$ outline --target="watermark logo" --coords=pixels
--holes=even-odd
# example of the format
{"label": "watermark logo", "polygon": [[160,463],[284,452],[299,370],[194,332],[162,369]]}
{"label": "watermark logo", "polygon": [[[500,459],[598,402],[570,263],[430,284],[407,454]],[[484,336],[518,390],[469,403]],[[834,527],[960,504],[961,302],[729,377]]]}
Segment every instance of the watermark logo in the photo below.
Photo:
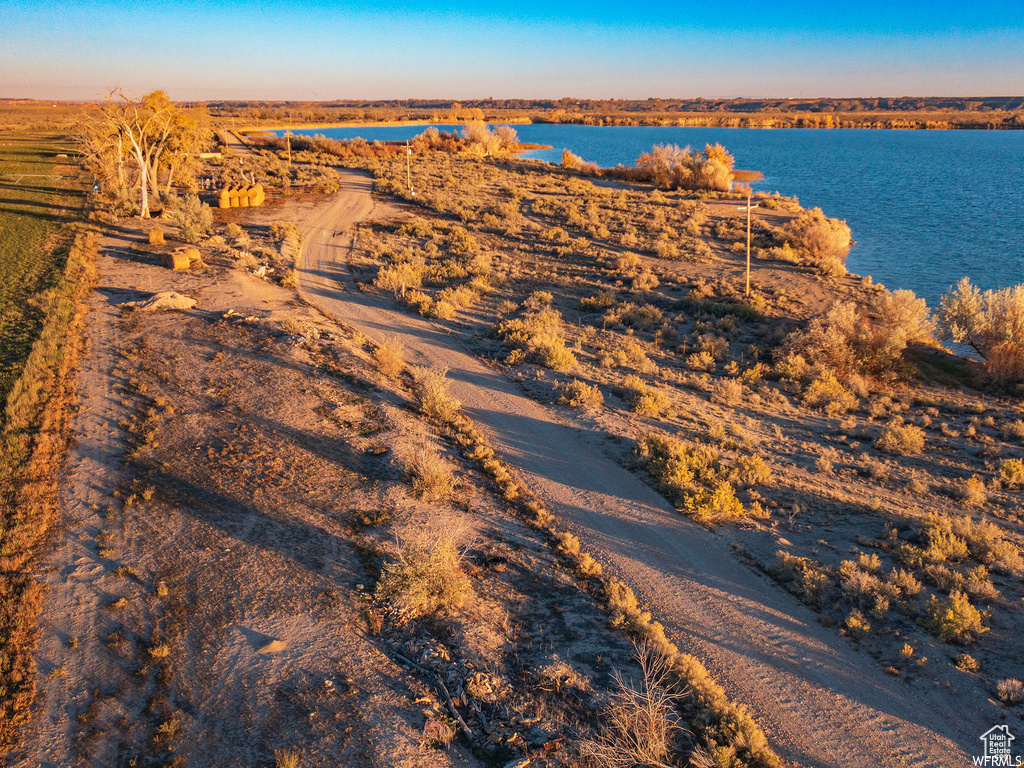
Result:
{"label": "watermark logo", "polygon": [[973,756],[974,766],[982,766],[986,768],[1015,768],[1019,766],[1024,766],[1024,760],[1021,755],[1013,755],[1013,742],[1016,738],[1010,731],[1008,725],[997,725],[987,731],[979,737],[984,746],[983,756]]}

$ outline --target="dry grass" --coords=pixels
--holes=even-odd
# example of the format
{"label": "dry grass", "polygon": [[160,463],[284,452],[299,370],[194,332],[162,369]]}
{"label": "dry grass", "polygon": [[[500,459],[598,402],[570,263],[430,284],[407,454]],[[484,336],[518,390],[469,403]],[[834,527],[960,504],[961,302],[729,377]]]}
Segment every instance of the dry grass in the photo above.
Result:
{"label": "dry grass", "polygon": [[399,543],[396,555],[385,567],[376,590],[377,595],[402,621],[462,607],[470,592],[470,582],[463,569],[463,556],[460,546],[466,530],[448,525],[435,523],[427,529]]}
{"label": "dry grass", "polygon": [[421,447],[411,451],[401,459],[402,468],[411,485],[413,493],[419,498],[430,501],[446,498],[452,494],[456,482],[450,464],[429,447]]}
{"label": "dry grass", "polygon": [[39,544],[45,541],[57,508],[56,472],[66,449],[83,323],[83,306],[95,280],[95,242],[81,233],[73,243],[64,272],[56,284],[38,299],[46,320],[19,377],[8,398],[0,446],[0,520],[3,524],[0,536],[0,567],[6,575],[0,582],[0,633],[5,639],[4,653],[0,661],[0,746],[10,747],[17,741],[19,729],[26,720],[35,690],[35,671],[31,653],[34,642],[34,630],[42,590],[29,568],[39,553]]}
{"label": "dry grass", "polygon": [[275,768],[299,768],[302,754],[300,749],[278,749],[274,751],[275,764]]}
{"label": "dry grass", "polygon": [[597,768],[630,768],[637,766],[668,767],[683,732],[675,707],[678,695],[671,692],[668,682],[669,669],[664,658],[647,646],[641,646],[636,655],[642,671],[642,678],[638,684],[625,680],[617,669],[613,674],[615,689],[601,718],[602,726],[599,732],[581,744],[581,754]]}
{"label": "dry grass", "polygon": [[1000,680],[997,686],[996,695],[999,700],[1008,706],[1014,706],[1024,701],[1024,682],[1018,679],[1009,678]]}
{"label": "dry grass", "polygon": [[458,418],[461,412],[461,405],[459,401],[451,396],[448,392],[447,368],[436,368],[413,367],[411,371],[413,376],[413,391],[419,411],[429,418],[434,419],[442,423],[452,423]]}
{"label": "dry grass", "polygon": [[397,337],[385,336],[373,351],[374,363],[381,374],[389,378],[396,378],[405,369],[404,352],[404,345]]}

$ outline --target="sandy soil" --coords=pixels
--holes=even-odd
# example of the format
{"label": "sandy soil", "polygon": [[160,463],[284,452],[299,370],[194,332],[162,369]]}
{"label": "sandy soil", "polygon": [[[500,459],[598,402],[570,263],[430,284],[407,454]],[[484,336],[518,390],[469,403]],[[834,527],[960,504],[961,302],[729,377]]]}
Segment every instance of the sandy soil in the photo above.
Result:
{"label": "sandy soil", "polygon": [[[48,591],[40,626],[40,695],[31,731],[9,764],[24,766],[107,766],[159,764],[245,766],[272,764],[274,749],[299,747],[308,765],[476,765],[465,754],[422,749],[422,716],[413,701],[431,693],[426,685],[397,665],[362,631],[361,606],[349,597],[365,576],[358,552],[344,532],[334,498],[369,507],[380,500],[354,469],[362,465],[358,442],[331,432],[315,413],[328,400],[334,408],[362,414],[350,391],[315,379],[315,367],[298,351],[266,331],[274,312],[289,312],[293,293],[230,269],[218,275],[167,272],[132,253],[138,233],[107,238],[100,263],[101,284],[88,323],[90,348],[80,379],[81,412],[76,423],[77,440],[63,482],[64,532],[44,566]],[[149,294],[139,288],[185,292],[200,299],[199,311],[123,317],[120,304]],[[155,420],[159,437],[140,447],[141,419]],[[217,320],[228,310],[261,319],[259,324]],[[204,365],[212,357],[225,356],[225,365]],[[260,418],[240,418],[258,408]]]}
{"label": "sandy soil", "polygon": [[[519,523],[481,477],[462,464],[455,499],[429,503],[411,497],[397,458],[412,447],[430,446],[453,462],[461,461],[409,408],[401,387],[373,373],[359,337],[296,299],[295,293],[223,263],[179,273],[165,270],[145,241],[146,221],[112,232],[101,245],[100,286],[91,306],[74,446],[62,481],[63,529],[42,569],[47,588],[36,660],[41,675],[36,710],[21,747],[5,758],[11,766],[268,766],[279,749],[297,749],[303,766],[423,767],[503,765],[529,751],[535,766],[572,766],[576,749],[565,737],[593,721],[616,670],[635,677],[632,643],[607,628],[607,615],[535,531]],[[368,590],[397,537],[427,528],[440,518],[465,529],[472,598],[462,612],[409,630],[373,627]],[[431,735],[449,728],[445,703],[420,672],[396,662],[395,649],[448,679],[473,733],[472,749],[458,742],[444,748]],[[167,289],[195,298],[198,308],[153,314],[128,308],[130,303]],[[361,192],[337,197],[338,228],[367,215],[373,203]],[[310,216],[320,210],[297,198],[258,216]],[[553,664],[581,686],[552,693],[544,671]]]}
{"label": "sandy soil", "polygon": [[431,323],[370,299],[355,287],[347,262],[352,244],[349,228],[367,214],[382,220],[396,213],[372,204],[370,179],[352,172],[332,204],[313,211],[303,223],[306,239],[298,272],[301,295],[327,313],[378,339],[391,333],[405,342],[410,363],[448,366],[455,394],[505,457],[574,528],[584,544],[642,596],[679,646],[699,657],[737,700],[749,705],[778,751],[794,764],[820,766],[963,765],[978,735],[991,725],[982,714],[959,711],[949,690],[912,688],[891,677],[837,636],[817,623],[813,613],[772,582],[740,562],[726,540],[682,518],[642,481],[605,454],[600,435],[564,421],[561,415],[527,397],[522,390],[468,352],[459,339]]}

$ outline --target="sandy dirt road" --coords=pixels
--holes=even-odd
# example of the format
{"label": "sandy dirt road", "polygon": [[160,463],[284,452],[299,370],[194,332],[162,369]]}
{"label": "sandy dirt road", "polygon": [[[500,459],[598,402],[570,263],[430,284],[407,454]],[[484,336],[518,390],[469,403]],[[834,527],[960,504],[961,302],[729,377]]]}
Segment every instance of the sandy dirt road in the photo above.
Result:
{"label": "sandy dirt road", "polygon": [[304,224],[305,240],[298,269],[300,294],[321,310],[376,339],[390,333],[404,341],[409,363],[448,367],[454,395],[509,462],[520,470],[525,481],[570,523],[587,548],[608,565],[646,601],[678,646],[699,657],[733,697],[749,706],[779,753],[794,764],[812,766],[968,766],[975,740],[990,724],[959,710],[950,694],[927,683],[911,686],[889,677],[872,659],[817,622],[813,613],[761,574],[740,563],[724,539],[683,518],[639,478],[604,454],[601,435],[572,427],[553,410],[526,397],[515,384],[464,350],[458,338],[436,325],[378,302],[357,290],[347,268],[352,226],[366,217],[387,215],[374,209],[369,178],[352,173],[336,197],[316,210]]}

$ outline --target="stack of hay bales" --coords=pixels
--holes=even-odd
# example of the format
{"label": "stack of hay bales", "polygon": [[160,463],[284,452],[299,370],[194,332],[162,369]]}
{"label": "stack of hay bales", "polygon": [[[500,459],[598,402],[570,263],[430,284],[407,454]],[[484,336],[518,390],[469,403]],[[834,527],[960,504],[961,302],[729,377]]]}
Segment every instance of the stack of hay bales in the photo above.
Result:
{"label": "stack of hay bales", "polygon": [[222,189],[219,194],[218,199],[218,206],[221,208],[244,207],[256,207],[262,205],[265,200],[265,192],[262,184],[258,184],[247,188],[240,188]]}

